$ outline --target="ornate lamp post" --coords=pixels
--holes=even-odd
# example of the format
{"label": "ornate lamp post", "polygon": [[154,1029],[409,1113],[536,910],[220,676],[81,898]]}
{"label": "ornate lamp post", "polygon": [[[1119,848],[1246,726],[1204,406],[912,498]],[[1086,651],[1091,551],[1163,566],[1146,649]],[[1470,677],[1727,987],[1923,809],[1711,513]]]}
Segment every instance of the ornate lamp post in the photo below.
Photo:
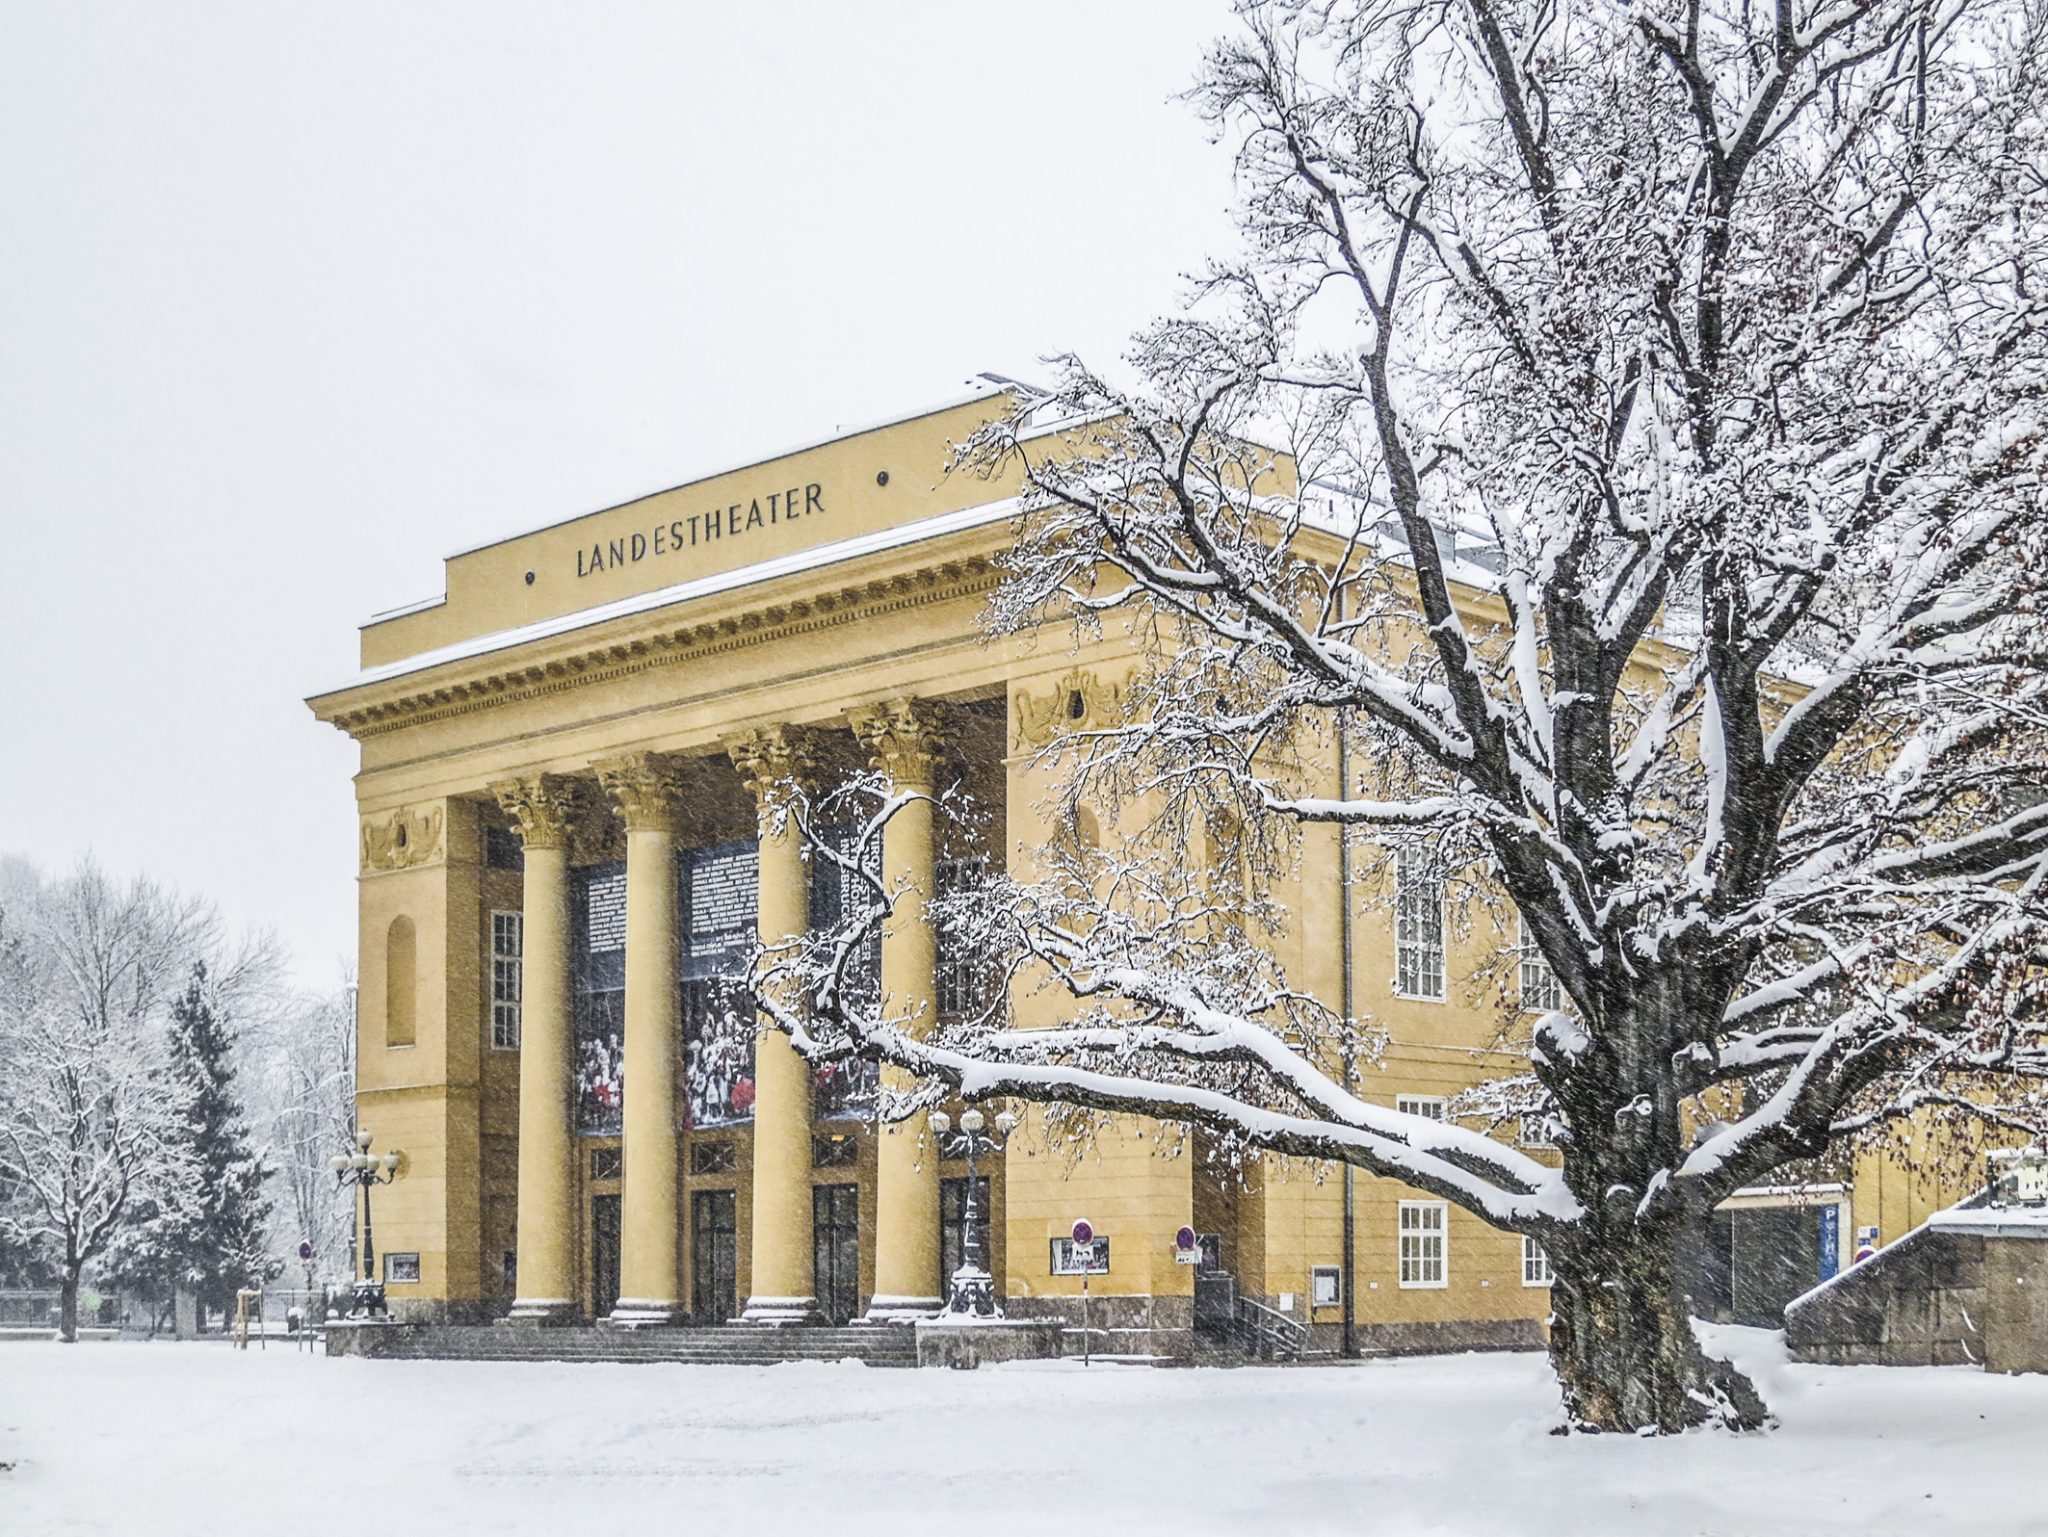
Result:
{"label": "ornate lamp post", "polygon": [[371,1211],[371,1187],[389,1183],[395,1178],[402,1154],[394,1150],[378,1156],[371,1153],[372,1134],[366,1130],[357,1132],[355,1153],[335,1156],[329,1163],[340,1187],[353,1183],[360,1188],[359,1226],[360,1234],[359,1251],[362,1257],[362,1277],[353,1283],[349,1317],[365,1313],[388,1317],[384,1288],[375,1278],[375,1263]]}
{"label": "ornate lamp post", "polygon": [[1006,1110],[995,1117],[996,1136],[985,1132],[985,1118],[979,1108],[969,1107],[960,1115],[958,1136],[946,1141],[954,1123],[944,1111],[934,1110],[927,1119],[943,1155],[965,1157],[968,1170],[963,1216],[962,1262],[950,1278],[948,1299],[941,1316],[994,1318],[1001,1315],[980,1237],[977,1161],[981,1154],[999,1152],[1020,1121]]}

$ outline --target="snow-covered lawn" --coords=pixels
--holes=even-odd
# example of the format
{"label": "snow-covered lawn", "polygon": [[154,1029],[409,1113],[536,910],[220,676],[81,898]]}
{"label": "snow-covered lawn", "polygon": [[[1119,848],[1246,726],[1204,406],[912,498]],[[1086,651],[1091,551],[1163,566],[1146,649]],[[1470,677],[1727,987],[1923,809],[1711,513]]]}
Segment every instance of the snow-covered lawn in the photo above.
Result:
{"label": "snow-covered lawn", "polygon": [[[849,1364],[752,1368],[331,1361],[278,1348],[242,1354],[217,1344],[0,1345],[0,1514],[7,1537],[107,1532],[129,1537],[348,1532],[428,1534],[865,1533],[1372,1533],[1597,1534],[2038,1533],[2048,1529],[2048,1378],[1992,1378],[1970,1370],[1772,1368],[1766,1374],[1784,1426],[1764,1438],[1708,1434],[1658,1441],[1550,1437],[1555,1402],[1543,1360],[1532,1354],[1411,1359],[1324,1370],[1175,1371],[1049,1363],[964,1373],[876,1370]],[[1733,1330],[1746,1360],[1774,1352],[1777,1337]]]}

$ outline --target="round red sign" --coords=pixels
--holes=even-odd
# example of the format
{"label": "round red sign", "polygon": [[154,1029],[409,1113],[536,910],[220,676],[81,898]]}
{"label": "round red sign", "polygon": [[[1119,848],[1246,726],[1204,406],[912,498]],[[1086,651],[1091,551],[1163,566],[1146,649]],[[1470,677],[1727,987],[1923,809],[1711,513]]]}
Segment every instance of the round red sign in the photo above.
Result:
{"label": "round red sign", "polygon": [[1091,1244],[1094,1236],[1091,1224],[1084,1219],[1075,1221],[1072,1230],[1072,1241],[1078,1245],[1086,1245]]}
{"label": "round red sign", "polygon": [[1197,1241],[1197,1236],[1192,1228],[1187,1226],[1182,1226],[1177,1231],[1175,1237],[1175,1244],[1177,1249],[1184,1252],[1194,1249]]}

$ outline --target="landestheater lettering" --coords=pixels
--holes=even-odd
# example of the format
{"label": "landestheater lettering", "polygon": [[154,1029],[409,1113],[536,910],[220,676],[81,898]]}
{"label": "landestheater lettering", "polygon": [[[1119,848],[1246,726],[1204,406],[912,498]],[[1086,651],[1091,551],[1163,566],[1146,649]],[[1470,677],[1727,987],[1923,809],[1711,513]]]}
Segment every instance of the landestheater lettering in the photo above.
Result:
{"label": "landestheater lettering", "polygon": [[577,550],[578,578],[723,539],[741,537],[757,529],[823,513],[822,484],[813,482],[663,523],[616,538],[593,542],[588,549]]}

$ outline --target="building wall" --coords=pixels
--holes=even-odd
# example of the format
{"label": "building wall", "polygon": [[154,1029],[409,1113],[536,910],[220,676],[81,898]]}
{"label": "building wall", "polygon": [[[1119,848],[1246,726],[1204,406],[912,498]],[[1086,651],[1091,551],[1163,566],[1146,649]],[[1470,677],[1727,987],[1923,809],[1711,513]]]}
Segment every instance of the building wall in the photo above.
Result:
{"label": "building wall", "polygon": [[[420,1280],[392,1297],[452,1316],[487,1316],[512,1302],[504,1256],[516,1247],[520,1054],[491,1046],[488,987],[489,913],[521,906],[519,872],[486,867],[486,829],[504,823],[488,787],[513,775],[586,772],[594,761],[638,749],[705,759],[735,785],[720,739],[737,728],[790,722],[844,734],[847,707],[903,696],[998,702],[1005,725],[983,789],[1001,798],[1001,860],[1028,875],[1064,830],[1048,811],[1056,778],[1034,755],[1063,729],[1114,720],[1133,668],[1132,646],[1114,627],[1093,644],[984,640],[979,623],[1010,530],[999,506],[910,545],[890,544],[888,530],[1001,502],[1015,487],[943,474],[947,451],[1001,404],[979,399],[468,552],[448,562],[446,598],[365,627],[362,677],[313,704],[361,742],[360,1110],[379,1147],[405,1149],[402,1178],[376,1193],[378,1250],[420,1254]],[[1034,1108],[996,1171],[998,1269],[1020,1311],[1072,1308],[1081,1282],[1050,1274],[1050,1242],[1083,1216],[1112,1241],[1112,1270],[1089,1289],[1130,1339],[1175,1348],[1191,1317],[1194,1269],[1175,1263],[1171,1237],[1183,1225],[1226,1234],[1226,1261],[1247,1296],[1290,1310],[1328,1339],[1343,1310],[1309,1306],[1313,1266],[1344,1263],[1361,1337],[1369,1345],[1528,1343],[1539,1336],[1548,1294],[1522,1284],[1521,1241],[1455,1209],[1448,1213],[1446,1286],[1401,1287],[1397,1262],[1399,1203],[1421,1193],[1364,1174],[1353,1181],[1354,1252],[1344,1255],[1343,1171],[1276,1155],[1220,1163],[1182,1129],[1121,1115],[1054,1132]],[[1517,1008],[1513,919],[1483,892],[1460,889],[1447,931],[1448,992],[1440,1002],[1397,997],[1392,895],[1385,851],[1310,828],[1271,874],[1286,918],[1268,939],[1298,986],[1385,1029],[1386,1050],[1355,1063],[1356,1092],[1390,1107],[1402,1093],[1445,1096],[1515,1066],[1532,1020]],[[744,1128],[683,1133],[678,1194],[683,1298],[691,1296],[690,1194],[699,1188],[735,1191],[740,1297],[750,1290],[752,1134]],[[1910,1146],[1895,1159],[1858,1162],[1855,1219],[1896,1237],[1953,1195]],[[413,932],[410,1044],[392,1044],[390,934],[400,918]],[[858,1180],[863,1233],[874,1231],[875,1152],[866,1137],[857,1171],[813,1171],[810,1183]],[[1298,744],[1304,787],[1331,794],[1341,783],[1334,743]],[[715,1137],[735,1141],[736,1166],[712,1176],[692,1172],[691,1148]],[[588,1299],[591,1177],[583,1144],[574,1185]],[[1020,992],[1014,1013],[1025,1028],[1064,1017],[1049,996]],[[687,581],[701,588],[660,608],[632,609],[633,600]],[[668,530],[695,516],[700,534],[677,553]],[[1216,840],[1212,869],[1224,870],[1228,831],[1191,829]],[[807,552],[844,544],[830,566],[806,565]],[[712,508],[727,520],[714,542],[700,531]],[[724,824],[693,829],[691,840],[736,835]],[[621,603],[572,628],[550,622]],[[872,1251],[863,1254],[862,1293],[874,1284]],[[799,517],[774,516],[799,491]]]}

